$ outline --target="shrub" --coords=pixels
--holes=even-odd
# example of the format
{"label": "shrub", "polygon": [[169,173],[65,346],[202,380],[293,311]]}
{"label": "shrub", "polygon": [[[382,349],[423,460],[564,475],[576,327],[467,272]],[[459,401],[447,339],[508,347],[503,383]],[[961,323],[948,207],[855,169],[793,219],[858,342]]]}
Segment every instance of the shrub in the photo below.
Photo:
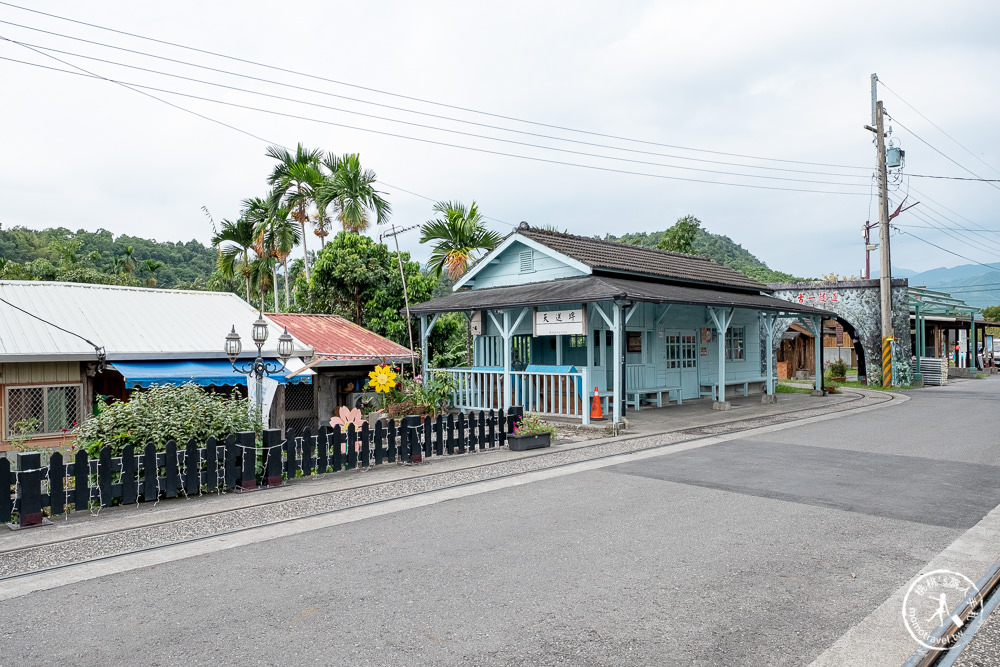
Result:
{"label": "shrub", "polygon": [[260,419],[250,419],[248,400],[241,398],[229,398],[219,394],[211,393],[193,384],[154,386],[141,392],[134,392],[129,403],[113,402],[103,407],[99,414],[87,420],[79,429],[78,446],[86,449],[91,456],[96,456],[104,445],[110,446],[116,456],[129,443],[141,448],[151,442],[162,452],[168,440],[175,440],[180,447],[192,437],[201,445],[210,437],[221,439],[230,433],[262,429]]}
{"label": "shrub", "polygon": [[521,417],[515,426],[513,433],[514,436],[529,436],[545,434],[556,435],[557,431],[556,427],[541,419],[540,415],[533,413],[527,413]]}
{"label": "shrub", "polygon": [[829,364],[829,369],[831,377],[846,377],[847,368],[846,363],[841,359],[837,359]]}

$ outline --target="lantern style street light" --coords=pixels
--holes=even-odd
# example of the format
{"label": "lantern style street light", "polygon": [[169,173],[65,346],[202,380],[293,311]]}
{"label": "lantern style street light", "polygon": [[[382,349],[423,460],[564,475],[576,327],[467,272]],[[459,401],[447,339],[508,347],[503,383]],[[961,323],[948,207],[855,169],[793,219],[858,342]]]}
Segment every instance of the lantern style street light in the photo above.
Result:
{"label": "lantern style street light", "polygon": [[287,333],[287,326],[278,339],[278,355],[281,362],[280,366],[272,362],[265,361],[262,356],[262,348],[268,337],[268,323],[260,313],[258,319],[252,324],[252,339],[257,348],[257,357],[252,361],[237,363],[238,358],[242,350],[241,339],[233,324],[232,330],[225,338],[225,351],[233,366],[235,372],[254,375],[256,385],[256,401],[258,414],[263,421],[263,376],[282,372],[293,351],[293,338]]}

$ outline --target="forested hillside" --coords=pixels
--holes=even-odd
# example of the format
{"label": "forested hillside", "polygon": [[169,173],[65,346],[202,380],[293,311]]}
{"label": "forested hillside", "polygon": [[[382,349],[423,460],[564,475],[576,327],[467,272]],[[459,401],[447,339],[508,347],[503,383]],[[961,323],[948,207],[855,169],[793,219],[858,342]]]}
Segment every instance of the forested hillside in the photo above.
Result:
{"label": "forested hillside", "polygon": [[123,235],[116,238],[107,230],[73,232],[65,228],[55,228],[38,231],[20,227],[0,230],[0,277],[11,279],[53,280],[111,284],[154,285],[158,287],[185,287],[206,288],[216,267],[217,251],[194,240],[185,243],[161,242],[138,237]]}
{"label": "forested hillside", "polygon": [[[773,270],[755,256],[727,236],[710,233],[698,227],[692,243],[691,252],[709,257],[716,262],[760,282],[765,283],[795,281],[804,279],[784,272]],[[628,233],[621,236],[606,235],[604,239],[657,248],[664,240],[668,230],[659,232],[645,233]]]}

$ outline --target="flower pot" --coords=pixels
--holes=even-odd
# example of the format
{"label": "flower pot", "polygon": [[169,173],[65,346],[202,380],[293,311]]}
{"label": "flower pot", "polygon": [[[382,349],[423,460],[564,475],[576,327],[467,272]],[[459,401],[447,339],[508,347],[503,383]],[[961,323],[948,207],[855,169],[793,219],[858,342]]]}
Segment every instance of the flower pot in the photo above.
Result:
{"label": "flower pot", "polygon": [[837,382],[841,383],[846,382],[846,376],[832,376],[828,379],[833,382]]}
{"label": "flower pot", "polygon": [[551,434],[545,433],[536,435],[524,436],[507,435],[508,447],[512,451],[524,451],[532,449],[542,448],[550,446]]}

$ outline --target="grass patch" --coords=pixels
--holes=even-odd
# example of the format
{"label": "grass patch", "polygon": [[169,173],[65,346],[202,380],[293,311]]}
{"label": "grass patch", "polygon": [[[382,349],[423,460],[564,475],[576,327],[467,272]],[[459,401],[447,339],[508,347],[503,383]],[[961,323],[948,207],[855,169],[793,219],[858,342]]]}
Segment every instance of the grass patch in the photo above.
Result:
{"label": "grass patch", "polygon": [[814,390],[810,387],[806,387],[796,386],[779,383],[775,389],[775,393],[796,393],[809,394]]}
{"label": "grass patch", "polygon": [[897,391],[921,388],[910,385],[902,385],[890,387],[885,387],[878,385],[872,385],[870,384],[864,385],[857,381],[838,382],[834,383],[827,381],[826,386],[835,386],[839,388],[856,388],[873,390],[878,391]]}

